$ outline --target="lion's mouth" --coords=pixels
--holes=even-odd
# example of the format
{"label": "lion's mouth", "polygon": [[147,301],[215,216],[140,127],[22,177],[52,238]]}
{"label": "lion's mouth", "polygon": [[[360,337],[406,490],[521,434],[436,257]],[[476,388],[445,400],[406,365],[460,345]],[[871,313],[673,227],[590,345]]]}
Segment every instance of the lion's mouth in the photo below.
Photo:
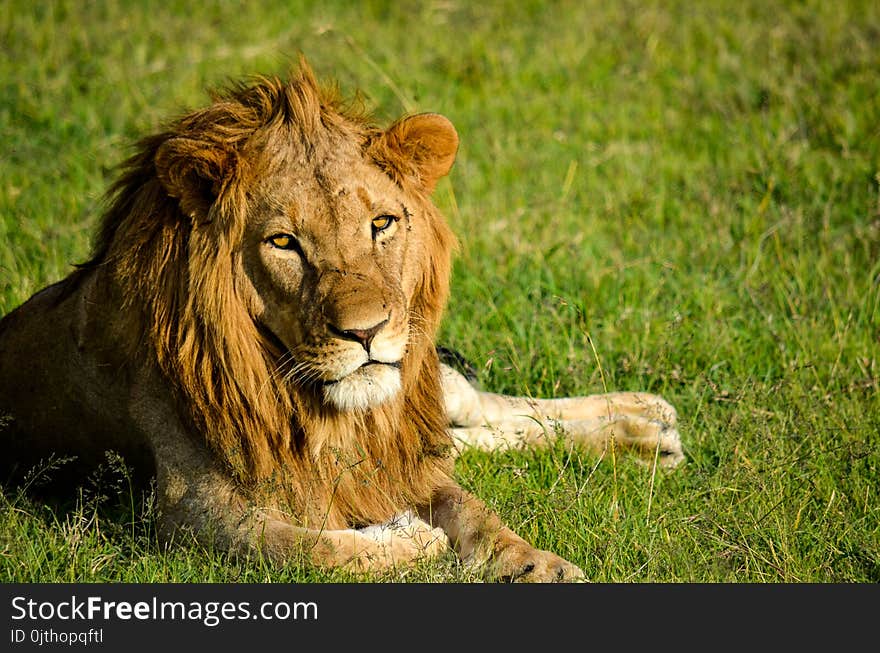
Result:
{"label": "lion's mouth", "polygon": [[362,411],[378,406],[398,394],[402,387],[400,363],[384,363],[380,361],[368,361],[352,372],[338,379],[323,381],[321,388],[324,401],[342,411]]}
{"label": "lion's mouth", "polygon": [[[322,379],[317,373],[298,381],[312,387],[322,396],[324,401],[344,411],[369,409],[388,400],[399,392],[402,386],[401,371],[402,361],[385,361],[372,359],[366,361],[351,371],[334,378]],[[298,369],[301,374],[303,369],[298,366],[293,353],[273,331],[264,325],[257,325],[271,353],[283,362],[283,367],[291,370]],[[289,373],[284,375],[286,379],[296,381],[296,376]]]}
{"label": "lion's mouth", "polygon": [[358,374],[362,374],[369,368],[373,366],[382,366],[401,370],[401,362],[386,362],[375,360],[369,360],[352,372],[342,377],[335,379],[322,380],[318,383],[323,386],[328,386],[336,384]]}

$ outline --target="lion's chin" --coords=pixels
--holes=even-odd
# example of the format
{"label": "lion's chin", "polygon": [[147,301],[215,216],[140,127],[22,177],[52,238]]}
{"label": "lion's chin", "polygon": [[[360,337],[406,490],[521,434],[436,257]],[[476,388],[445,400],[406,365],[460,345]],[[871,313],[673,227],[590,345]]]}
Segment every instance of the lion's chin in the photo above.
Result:
{"label": "lion's chin", "polygon": [[349,375],[332,383],[328,383],[323,386],[323,396],[325,401],[342,411],[363,411],[377,406],[385,402],[397,394],[402,386],[400,371],[394,366],[382,364],[372,364],[360,368]]}

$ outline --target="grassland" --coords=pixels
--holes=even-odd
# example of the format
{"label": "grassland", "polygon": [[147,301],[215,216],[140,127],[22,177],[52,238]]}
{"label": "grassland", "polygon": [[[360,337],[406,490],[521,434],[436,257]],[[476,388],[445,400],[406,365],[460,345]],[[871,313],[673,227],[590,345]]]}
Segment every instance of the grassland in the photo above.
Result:
{"label": "grassland", "polygon": [[[549,396],[643,389],[665,395],[678,409],[688,464],[670,473],[657,473],[622,456],[602,461],[558,446],[544,452],[468,453],[457,464],[458,479],[492,505],[521,535],[578,563],[599,582],[879,582],[880,578],[880,65],[880,4],[859,1],[575,2],[278,2],[247,3],[31,2],[7,0],[0,9],[0,314],[86,258],[104,192],[128,144],[172,115],[205,102],[205,88],[257,72],[282,73],[301,51],[323,78],[335,78],[345,93],[359,88],[381,122],[418,109],[450,116],[463,139],[457,165],[434,195],[462,242],[454,271],[453,296],[439,339],[478,364],[482,386],[498,391]],[[0,581],[353,581],[345,574],[230,560],[218,553],[185,546],[168,552],[157,545],[149,505],[129,496],[124,479],[69,511],[58,511],[10,492],[0,495]],[[470,580],[468,573],[451,561],[394,574],[393,581]]]}

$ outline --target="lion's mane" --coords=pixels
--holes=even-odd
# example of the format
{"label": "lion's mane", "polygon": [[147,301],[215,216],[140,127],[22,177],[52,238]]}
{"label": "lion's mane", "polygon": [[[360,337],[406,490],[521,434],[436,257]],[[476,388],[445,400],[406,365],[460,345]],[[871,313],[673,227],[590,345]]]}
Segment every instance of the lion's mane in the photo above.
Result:
{"label": "lion's mane", "polygon": [[[141,140],[108,194],[108,203],[90,260],[82,266],[79,276],[104,266],[119,291],[119,325],[133,364],[156,365],[173,388],[180,413],[242,486],[278,501],[307,521],[320,519],[328,528],[380,521],[404,507],[425,502],[431,490],[449,470],[448,441],[433,339],[446,299],[454,237],[430,200],[407,156],[378,137],[384,132],[332,90],[319,88],[308,66],[303,63],[288,81],[265,77],[215,93],[208,107],[172,122],[163,132]],[[293,133],[307,149],[319,137],[357,143],[366,156],[393,178],[431,219],[427,246],[405,264],[418,266],[421,279],[410,302],[411,339],[402,365],[403,389],[394,400],[366,412],[345,414],[326,406],[313,394],[285,380],[278,367],[281,353],[276,342],[258,327],[236,287],[237,246],[245,230],[249,189],[258,175],[271,168],[273,151],[282,135]],[[201,184],[205,212],[168,194],[168,181]]]}

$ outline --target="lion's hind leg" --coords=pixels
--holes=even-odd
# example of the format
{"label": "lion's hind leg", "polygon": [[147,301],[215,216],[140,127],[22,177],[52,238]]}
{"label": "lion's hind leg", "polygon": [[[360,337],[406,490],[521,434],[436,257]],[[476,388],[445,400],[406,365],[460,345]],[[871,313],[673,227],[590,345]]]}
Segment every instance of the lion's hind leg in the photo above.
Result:
{"label": "lion's hind leg", "polygon": [[555,437],[561,437],[597,454],[609,451],[612,444],[635,453],[643,460],[654,461],[665,467],[674,467],[684,460],[675,408],[658,395],[634,392],[621,392],[553,399],[539,399],[511,396],[479,391],[472,387],[461,374],[445,366],[442,370],[443,391],[453,437],[458,451],[471,447],[491,451],[511,447],[536,446],[547,444]]}
{"label": "lion's hind leg", "polygon": [[453,427],[451,431],[456,448],[460,452],[468,448],[486,451],[495,451],[513,448],[546,446],[559,437],[599,456],[609,452],[612,446],[634,453],[642,460],[649,463],[656,461],[662,467],[674,467],[684,460],[680,437],[675,427],[639,416],[616,415],[611,418],[604,417],[565,421],[526,418],[514,419],[474,427]]}

